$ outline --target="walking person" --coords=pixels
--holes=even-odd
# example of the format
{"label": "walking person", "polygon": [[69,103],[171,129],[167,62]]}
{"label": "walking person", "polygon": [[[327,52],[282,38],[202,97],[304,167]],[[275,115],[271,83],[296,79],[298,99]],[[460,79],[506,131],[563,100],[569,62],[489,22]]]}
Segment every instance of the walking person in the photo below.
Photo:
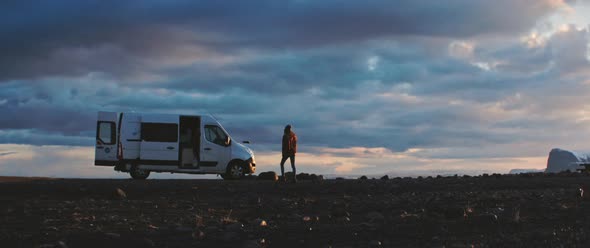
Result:
{"label": "walking person", "polygon": [[296,175],[295,159],[295,155],[297,151],[297,137],[295,133],[291,129],[291,125],[287,125],[284,129],[284,134],[282,140],[282,157],[280,165],[281,167],[281,175],[284,181],[286,181],[284,170],[284,164],[288,157],[290,159],[293,175],[294,182],[297,182]]}

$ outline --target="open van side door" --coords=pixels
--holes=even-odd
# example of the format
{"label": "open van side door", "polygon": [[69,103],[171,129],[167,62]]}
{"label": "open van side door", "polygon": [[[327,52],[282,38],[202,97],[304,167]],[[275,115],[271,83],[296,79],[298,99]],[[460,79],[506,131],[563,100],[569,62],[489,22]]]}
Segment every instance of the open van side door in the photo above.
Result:
{"label": "open van side door", "polygon": [[95,165],[108,166],[113,166],[118,162],[117,155],[117,118],[117,113],[113,112],[98,112],[97,120],[95,150]]}

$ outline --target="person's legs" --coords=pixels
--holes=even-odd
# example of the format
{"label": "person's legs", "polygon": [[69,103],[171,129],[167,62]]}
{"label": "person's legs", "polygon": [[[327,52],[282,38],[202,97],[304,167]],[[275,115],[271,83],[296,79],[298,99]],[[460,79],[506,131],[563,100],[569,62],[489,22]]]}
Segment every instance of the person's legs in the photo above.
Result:
{"label": "person's legs", "polygon": [[280,162],[281,171],[281,175],[283,178],[283,180],[285,180],[284,169],[284,164],[287,159],[287,156],[282,156],[281,163]]}
{"label": "person's legs", "polygon": [[295,161],[295,155],[290,155],[292,156],[289,156],[291,164],[292,170],[294,176],[294,180],[296,183],[297,179],[296,176],[297,176],[296,172]]}
{"label": "person's legs", "polygon": [[195,167],[197,169],[201,168],[200,167],[199,163],[200,161],[200,142],[199,138],[200,138],[198,129],[196,130],[191,129],[191,133],[195,134],[191,136],[191,141],[193,148],[193,167]]}

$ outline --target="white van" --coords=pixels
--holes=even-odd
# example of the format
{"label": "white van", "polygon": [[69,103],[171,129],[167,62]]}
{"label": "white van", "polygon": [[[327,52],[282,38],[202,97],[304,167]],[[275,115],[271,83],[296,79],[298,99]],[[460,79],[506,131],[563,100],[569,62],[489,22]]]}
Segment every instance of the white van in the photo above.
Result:
{"label": "white van", "polygon": [[254,173],[256,167],[252,150],[238,142],[234,142],[222,126],[211,116],[127,113],[103,112],[98,111],[95,153],[95,166],[114,166],[115,171],[129,172],[133,179],[146,179],[151,172],[162,172],[200,174],[219,174],[225,179],[238,179],[247,174]]}

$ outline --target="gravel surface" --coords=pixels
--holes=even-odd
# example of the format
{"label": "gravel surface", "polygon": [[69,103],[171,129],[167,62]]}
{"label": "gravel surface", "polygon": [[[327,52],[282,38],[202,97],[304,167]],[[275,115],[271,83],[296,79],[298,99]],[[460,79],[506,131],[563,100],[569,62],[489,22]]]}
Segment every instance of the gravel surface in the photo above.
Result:
{"label": "gravel surface", "polygon": [[5,247],[473,247],[587,247],[590,243],[590,201],[582,196],[580,190],[590,186],[590,177],[574,173],[556,174],[490,175],[475,177],[401,178],[301,181],[296,184],[256,180],[233,181],[211,180],[149,180],[145,181],[90,179],[0,178],[0,246]]}

